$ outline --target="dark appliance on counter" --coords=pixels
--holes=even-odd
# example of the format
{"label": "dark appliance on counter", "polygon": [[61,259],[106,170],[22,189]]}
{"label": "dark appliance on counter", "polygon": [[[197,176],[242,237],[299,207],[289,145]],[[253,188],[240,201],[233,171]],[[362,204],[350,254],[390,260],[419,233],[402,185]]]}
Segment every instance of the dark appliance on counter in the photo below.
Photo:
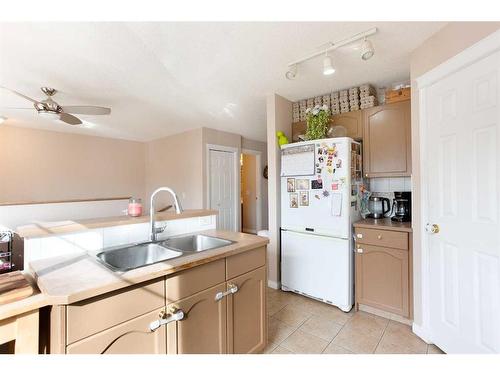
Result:
{"label": "dark appliance on counter", "polygon": [[371,212],[366,217],[371,218],[377,219],[384,218],[391,208],[390,205],[390,199],[382,197],[370,196],[368,202],[368,210]]}
{"label": "dark appliance on counter", "polygon": [[0,274],[23,269],[24,241],[23,239],[16,234],[10,231],[0,231]]}
{"label": "dark appliance on counter", "polygon": [[394,197],[392,209],[392,214],[394,215],[391,220],[399,222],[407,222],[411,221],[411,192],[394,192]]}

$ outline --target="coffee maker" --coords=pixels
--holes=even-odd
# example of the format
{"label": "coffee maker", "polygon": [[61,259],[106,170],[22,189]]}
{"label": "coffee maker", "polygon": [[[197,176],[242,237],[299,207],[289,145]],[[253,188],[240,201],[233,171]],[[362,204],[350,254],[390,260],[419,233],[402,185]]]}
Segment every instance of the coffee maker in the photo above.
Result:
{"label": "coffee maker", "polygon": [[393,221],[400,222],[407,222],[411,221],[411,192],[394,192],[394,198],[393,203],[392,212],[394,216],[390,219]]}

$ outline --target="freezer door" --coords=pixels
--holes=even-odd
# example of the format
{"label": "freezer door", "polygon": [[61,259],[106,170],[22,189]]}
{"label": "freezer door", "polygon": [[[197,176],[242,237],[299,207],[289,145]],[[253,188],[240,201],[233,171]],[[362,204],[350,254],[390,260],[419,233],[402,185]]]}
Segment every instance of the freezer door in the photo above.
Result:
{"label": "freezer door", "polygon": [[329,302],[345,311],[349,311],[353,304],[353,255],[350,244],[350,240],[315,235],[284,230],[281,234],[281,266],[282,286],[286,289],[302,293]]}
{"label": "freezer door", "polygon": [[[321,173],[313,176],[307,176],[281,177],[281,228],[302,232],[305,231],[335,237],[350,238],[351,189],[350,168],[351,163],[350,140],[345,137],[340,140],[319,140],[315,146],[315,159],[317,164],[321,166]],[[318,149],[325,145],[331,146],[335,144],[337,153],[333,161],[335,167],[327,168],[328,155],[318,153]],[[317,181],[319,176],[323,186],[318,189],[312,189],[313,180]],[[303,194],[306,198],[305,205],[302,199]]]}

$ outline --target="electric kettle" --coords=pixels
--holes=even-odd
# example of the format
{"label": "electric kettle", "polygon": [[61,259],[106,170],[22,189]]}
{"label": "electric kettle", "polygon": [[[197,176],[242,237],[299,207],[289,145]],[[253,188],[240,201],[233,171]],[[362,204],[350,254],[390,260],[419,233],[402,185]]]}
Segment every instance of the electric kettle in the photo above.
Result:
{"label": "electric kettle", "polygon": [[388,198],[370,196],[368,203],[368,210],[371,212],[366,216],[369,218],[379,219],[384,217],[391,210],[390,201]]}

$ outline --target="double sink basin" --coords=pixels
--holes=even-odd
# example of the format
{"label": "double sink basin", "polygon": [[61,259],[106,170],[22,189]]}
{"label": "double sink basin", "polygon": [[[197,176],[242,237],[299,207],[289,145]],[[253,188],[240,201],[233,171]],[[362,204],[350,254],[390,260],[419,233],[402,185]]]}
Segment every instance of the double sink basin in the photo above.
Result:
{"label": "double sink basin", "polygon": [[229,245],[235,242],[229,240],[198,234],[190,235],[172,237],[165,240],[135,244],[103,251],[96,255],[97,259],[102,263],[113,270],[123,272],[175,258]]}

